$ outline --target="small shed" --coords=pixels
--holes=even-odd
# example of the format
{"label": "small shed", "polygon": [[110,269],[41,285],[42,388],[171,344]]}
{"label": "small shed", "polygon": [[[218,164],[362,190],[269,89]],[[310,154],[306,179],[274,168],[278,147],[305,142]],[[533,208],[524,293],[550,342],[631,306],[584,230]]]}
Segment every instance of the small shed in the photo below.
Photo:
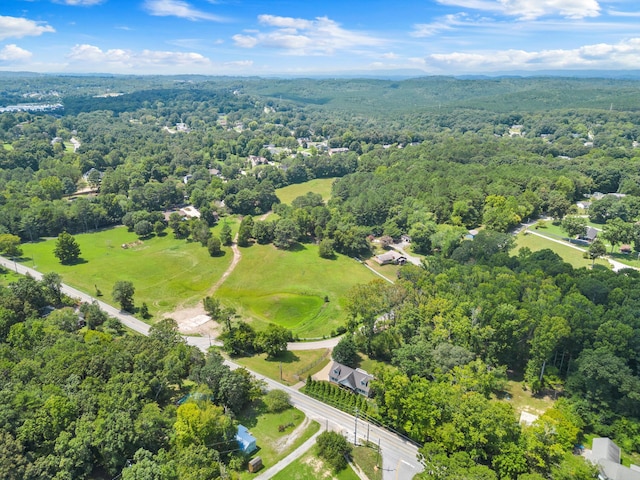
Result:
{"label": "small shed", "polygon": [[240,424],[235,437],[243,454],[250,454],[257,449],[256,440],[249,432],[247,428]]}
{"label": "small shed", "polygon": [[257,456],[249,461],[248,466],[248,470],[251,474],[252,473],[256,472],[261,469],[263,465],[262,460],[260,456]]}

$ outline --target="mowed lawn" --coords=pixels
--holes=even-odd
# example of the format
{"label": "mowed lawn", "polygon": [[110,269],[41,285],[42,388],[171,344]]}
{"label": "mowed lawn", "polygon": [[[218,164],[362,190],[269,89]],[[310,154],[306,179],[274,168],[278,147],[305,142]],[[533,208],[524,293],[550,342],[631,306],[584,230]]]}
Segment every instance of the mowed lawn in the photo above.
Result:
{"label": "mowed lawn", "polygon": [[273,477],[274,480],[307,480],[311,479],[328,480],[359,480],[360,477],[354,472],[350,466],[336,474],[322,459],[316,456],[316,448],[314,447]]}
{"label": "mowed lawn", "polygon": [[223,304],[234,307],[241,316],[251,320],[258,329],[262,329],[270,322],[285,326],[301,337],[312,338],[328,335],[339,326],[344,325],[346,318],[344,307],[345,296],[349,289],[357,284],[367,283],[378,277],[358,262],[346,256],[338,255],[333,260],[321,259],[318,254],[318,246],[310,244],[299,245],[292,251],[279,250],[272,245],[255,245],[241,249],[242,260],[216,293]]}
{"label": "mowed lawn", "polygon": [[[511,254],[515,255],[520,248],[527,247],[534,252],[544,249],[550,249],[559,255],[566,262],[571,264],[574,268],[591,267],[592,262],[589,258],[584,258],[582,252],[567,245],[560,244],[550,239],[544,238],[530,233],[526,235],[520,233],[515,237],[516,243],[516,247]],[[610,269],[610,265],[605,259],[597,259],[595,263],[606,267]],[[544,232],[539,232],[544,235]]]}
{"label": "mowed lawn", "polygon": [[[248,428],[250,432],[256,439],[258,450],[251,455],[251,457],[261,456],[265,468],[254,475],[244,470],[240,475],[240,479],[247,479],[254,478],[268,468],[273,466],[302,444],[320,429],[320,425],[314,421],[305,420],[305,414],[294,408],[289,408],[283,412],[269,413],[261,402],[252,405],[238,416],[238,422]],[[285,427],[281,432],[279,426]]]}
{"label": "mowed lawn", "polygon": [[22,276],[14,272],[13,270],[7,269],[6,270],[2,267],[0,267],[0,286],[5,286],[11,283],[13,283],[20,279]]}
{"label": "mowed lawn", "polygon": [[[166,235],[146,239],[138,243],[136,235],[123,227],[117,227],[93,233],[74,235],[81,249],[81,261],[73,265],[62,265],[53,254],[55,239],[23,244],[23,263],[44,273],[54,271],[62,276],[64,282],[92,295],[96,295],[96,286],[102,293],[104,302],[113,303],[111,293],[114,283],[119,280],[133,281],[135,289],[134,301],[137,308],[145,301],[153,315],[172,311],[178,306],[192,306],[202,299],[231,263],[233,255],[229,248],[224,247],[225,255],[213,258],[208,253],[207,249],[199,243],[176,240],[170,229]],[[130,248],[122,248],[122,244],[129,244]]]}
{"label": "mowed lawn", "polygon": [[324,368],[330,360],[329,349],[317,349],[314,350],[287,351],[279,357],[271,358],[267,358],[266,354],[259,354],[249,357],[240,357],[234,358],[235,362],[253,371],[272,379],[287,385],[293,385],[304,379],[308,376],[315,374]]}
{"label": "mowed lawn", "polygon": [[276,190],[276,194],[282,203],[289,204],[296,198],[304,195],[310,192],[320,194],[325,202],[331,197],[332,184],[336,178],[322,178],[320,179],[315,179],[299,184],[290,185]]}

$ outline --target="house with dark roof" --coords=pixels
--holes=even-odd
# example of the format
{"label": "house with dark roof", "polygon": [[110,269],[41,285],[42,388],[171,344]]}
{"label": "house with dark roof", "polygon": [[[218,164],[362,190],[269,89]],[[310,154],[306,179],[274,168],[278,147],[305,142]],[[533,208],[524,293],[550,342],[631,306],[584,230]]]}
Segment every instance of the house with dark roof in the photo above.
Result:
{"label": "house with dark roof", "polygon": [[375,261],[380,265],[393,264],[404,265],[408,259],[405,256],[393,250],[391,250],[383,254],[378,255],[374,257]]}
{"label": "house with dark roof", "polygon": [[599,478],[603,480],[640,480],[640,471],[637,466],[633,465],[630,467],[623,466],[620,462],[621,458],[620,449],[613,441],[606,437],[593,439],[591,452],[584,454],[586,458],[599,468]]}
{"label": "house with dark roof", "polygon": [[361,395],[368,397],[370,394],[370,382],[375,378],[362,369],[354,369],[338,362],[334,362],[329,373],[329,378],[330,382],[341,386]]}
{"label": "house with dark roof", "polygon": [[591,227],[587,227],[584,237],[584,239],[588,241],[588,242],[592,242],[597,238],[598,232],[595,228]]}

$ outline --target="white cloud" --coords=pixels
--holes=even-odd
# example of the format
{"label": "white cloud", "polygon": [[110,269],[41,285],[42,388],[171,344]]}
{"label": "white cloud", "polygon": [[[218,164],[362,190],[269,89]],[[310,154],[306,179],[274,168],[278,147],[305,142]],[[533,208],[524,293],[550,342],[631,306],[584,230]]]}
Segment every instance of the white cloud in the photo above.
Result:
{"label": "white cloud", "polygon": [[58,3],[71,6],[89,6],[98,5],[105,2],[107,0],[55,0],[55,3]]}
{"label": "white cloud", "polygon": [[611,16],[626,17],[640,17],[640,12],[636,11],[634,12],[622,11],[614,10],[610,10],[606,13]]}
{"label": "white cloud", "polygon": [[23,18],[4,16],[0,16],[0,40],[3,40],[7,38],[21,38],[27,36],[38,36],[45,33],[55,32],[55,29],[51,26]]}
{"label": "white cloud", "polygon": [[232,38],[237,46],[244,48],[252,48],[256,46],[259,42],[258,38],[248,35],[235,34]]}
{"label": "white cloud", "polygon": [[435,35],[444,31],[452,30],[456,27],[464,24],[463,20],[467,17],[467,13],[459,13],[455,14],[451,14],[443,17],[434,22],[426,24],[418,24],[414,25],[414,30],[411,34],[411,36],[418,37],[427,37]]}
{"label": "white cloud", "polygon": [[152,16],[173,16],[183,18],[194,21],[199,20],[224,21],[222,17],[199,10],[195,8],[188,3],[181,0],[145,0],[144,7]]}
{"label": "white cloud", "polygon": [[255,63],[251,60],[237,60],[239,61],[235,61],[225,62],[224,64],[225,66],[236,67],[250,67]]}
{"label": "white cloud", "polygon": [[392,52],[388,52],[383,54],[382,53],[381,57],[387,59],[397,59],[398,57],[398,55],[396,53]]}
{"label": "white cloud", "polygon": [[318,17],[313,20],[269,15],[260,15],[258,19],[261,25],[273,28],[269,31],[247,32],[233,36],[236,45],[245,48],[253,48],[257,46],[284,50],[287,54],[300,55],[329,55],[336,51],[366,46],[380,46],[385,44],[384,40],[366,34],[344,29],[336,22],[326,17]]}
{"label": "white cloud", "polygon": [[477,0],[437,0],[440,4],[452,6],[487,11],[520,18],[524,20],[532,20],[543,16],[552,15],[557,15],[568,18],[576,19],[599,16],[601,8],[597,0]]}
{"label": "white cloud", "polygon": [[145,70],[163,68],[180,69],[184,67],[199,67],[211,65],[210,60],[200,54],[191,52],[178,52],[145,50],[138,52],[122,49],[111,49],[104,51],[95,45],[82,44],[73,47],[67,58],[72,63],[82,65],[84,70],[90,70],[97,71],[96,68],[109,71],[120,70]]}
{"label": "white cloud", "polygon": [[21,62],[29,60],[32,56],[32,53],[29,51],[21,48],[14,44],[10,44],[4,46],[0,52],[0,61],[11,62]]}
{"label": "white cloud", "polygon": [[529,51],[512,49],[499,51],[466,53],[458,52],[428,55],[425,59],[427,65],[443,71],[468,72],[483,72],[518,70],[571,69],[637,69],[637,61],[640,56],[640,38],[633,38],[614,44],[599,44],[587,45],[574,49],[565,50],[561,49],[534,51]]}

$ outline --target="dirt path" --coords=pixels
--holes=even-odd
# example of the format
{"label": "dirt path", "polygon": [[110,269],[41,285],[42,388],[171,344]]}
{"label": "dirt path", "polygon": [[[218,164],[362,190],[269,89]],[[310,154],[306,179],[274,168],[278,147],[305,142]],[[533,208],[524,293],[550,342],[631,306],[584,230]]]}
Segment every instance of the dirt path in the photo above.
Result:
{"label": "dirt path", "polygon": [[[211,320],[204,309],[202,300],[193,308],[179,307],[174,311],[164,315],[165,318],[173,318],[177,322],[180,333],[195,334],[207,335],[211,337],[217,337],[221,332],[221,327],[218,323]],[[231,249],[233,253],[233,259],[231,263],[219,279],[206,294],[209,296],[213,295],[227,279],[234,270],[241,259],[241,253],[237,245],[238,234],[237,233],[231,245]]]}
{"label": "dirt path", "polygon": [[208,294],[211,295],[217,291],[219,287],[223,284],[237,266],[241,259],[241,253],[237,245],[238,234],[237,233],[231,246],[233,254],[233,260],[229,266],[217,282],[213,286],[209,291]]}
{"label": "dirt path", "polygon": [[302,423],[289,434],[282,438],[277,442],[275,444],[273,448],[280,452],[285,450],[293,444],[304,432],[306,428],[310,423],[310,417],[306,416]]}

